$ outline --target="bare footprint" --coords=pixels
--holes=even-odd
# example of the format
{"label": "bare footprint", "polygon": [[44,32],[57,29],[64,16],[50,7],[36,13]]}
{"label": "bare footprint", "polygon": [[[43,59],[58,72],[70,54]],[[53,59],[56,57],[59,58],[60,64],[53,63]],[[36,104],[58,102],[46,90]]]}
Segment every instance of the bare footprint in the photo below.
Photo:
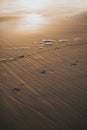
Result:
{"label": "bare footprint", "polygon": [[71,66],[75,66],[78,65],[79,61],[74,62],[76,63],[71,63]]}
{"label": "bare footprint", "polygon": [[20,88],[15,88],[11,90],[14,92],[15,93],[21,90]]}
{"label": "bare footprint", "polygon": [[18,93],[17,92],[21,91],[21,90],[24,85],[25,84],[21,84],[21,85],[12,89],[13,94],[14,93]]}
{"label": "bare footprint", "polygon": [[54,73],[54,70],[52,69],[49,70],[50,73]]}
{"label": "bare footprint", "polygon": [[43,75],[46,74],[46,70],[44,70],[39,73]]}

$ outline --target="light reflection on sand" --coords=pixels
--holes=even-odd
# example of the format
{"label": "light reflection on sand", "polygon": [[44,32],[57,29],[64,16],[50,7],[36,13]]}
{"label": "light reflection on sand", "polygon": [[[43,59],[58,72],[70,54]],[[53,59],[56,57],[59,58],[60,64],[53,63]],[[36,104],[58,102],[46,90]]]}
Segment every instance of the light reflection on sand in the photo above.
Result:
{"label": "light reflection on sand", "polygon": [[22,32],[27,31],[32,31],[30,32],[38,30],[43,28],[43,24],[44,26],[47,22],[46,18],[38,14],[31,13],[33,14],[28,14],[23,16],[20,20],[19,24],[17,28],[17,31],[24,31]]}
{"label": "light reflection on sand", "polygon": [[31,13],[33,14],[26,14],[19,16],[18,17],[18,18],[13,19],[12,15],[9,19],[9,16],[7,16],[7,20],[5,17],[1,18],[6,20],[2,20],[0,23],[0,30],[6,31],[7,29],[10,33],[10,30],[12,32],[16,32],[20,33],[25,32],[31,32],[32,33],[36,31],[36,32],[41,30],[46,27],[46,25],[48,22],[47,18],[39,14]]}

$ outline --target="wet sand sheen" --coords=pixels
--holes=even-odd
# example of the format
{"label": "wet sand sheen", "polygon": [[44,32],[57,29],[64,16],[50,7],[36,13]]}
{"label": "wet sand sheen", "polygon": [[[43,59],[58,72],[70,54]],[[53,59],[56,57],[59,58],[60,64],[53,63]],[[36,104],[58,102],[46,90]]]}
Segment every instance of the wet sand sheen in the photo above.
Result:
{"label": "wet sand sheen", "polygon": [[50,22],[47,17],[44,17],[43,15],[36,13],[33,13],[29,14],[24,14],[23,16],[23,13],[20,17],[20,15],[18,16],[14,15],[16,16],[12,15],[14,16],[4,16],[0,17],[0,31],[2,28],[2,32],[4,30],[6,30],[7,34],[8,32],[8,31],[12,33],[12,32],[20,34],[21,33],[34,33],[38,31],[36,30],[41,31],[43,28],[44,30],[44,26],[46,29],[46,24],[48,24]]}
{"label": "wet sand sheen", "polygon": [[[1,97],[0,106],[1,106],[0,110],[0,114],[2,118],[0,127],[6,129],[11,130],[9,129],[17,130],[28,129],[26,130],[43,129],[45,130],[50,129],[56,130],[60,129],[61,130],[76,129],[85,130],[86,126],[87,108],[87,101],[86,103],[87,94],[86,83],[87,83],[86,79],[87,63],[85,60],[86,56],[86,49],[87,45],[85,44],[83,45],[75,46],[58,49],[51,49],[48,51],[37,53],[28,57],[10,62],[0,64],[0,73],[1,71],[0,82],[1,89],[0,93]],[[76,65],[73,63],[77,63]],[[21,84],[23,85],[21,88]]]}
{"label": "wet sand sheen", "polygon": [[23,35],[25,34],[16,35],[9,33],[7,36],[4,29],[3,33],[0,38],[0,97],[0,129],[3,130],[87,130],[87,123],[86,125],[87,118],[87,73],[87,38],[86,36],[87,32],[86,28],[87,26],[85,21],[85,25],[80,23],[78,26],[78,21],[74,23],[68,23],[64,24],[61,28],[58,24],[54,25],[56,26],[48,27],[50,29],[43,31],[42,29],[43,34],[31,34]]}

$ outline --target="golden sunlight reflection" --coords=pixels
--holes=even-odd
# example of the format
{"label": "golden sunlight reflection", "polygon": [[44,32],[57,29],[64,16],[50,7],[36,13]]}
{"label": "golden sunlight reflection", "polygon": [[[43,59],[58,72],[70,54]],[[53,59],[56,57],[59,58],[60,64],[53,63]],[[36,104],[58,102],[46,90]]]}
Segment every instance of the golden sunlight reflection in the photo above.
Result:
{"label": "golden sunlight reflection", "polygon": [[44,27],[47,22],[47,20],[45,19],[46,18],[38,14],[33,13],[31,14],[27,14],[22,17],[17,28],[17,31],[24,31],[22,32],[27,31],[32,31],[30,32],[36,31],[43,28],[43,25]]}

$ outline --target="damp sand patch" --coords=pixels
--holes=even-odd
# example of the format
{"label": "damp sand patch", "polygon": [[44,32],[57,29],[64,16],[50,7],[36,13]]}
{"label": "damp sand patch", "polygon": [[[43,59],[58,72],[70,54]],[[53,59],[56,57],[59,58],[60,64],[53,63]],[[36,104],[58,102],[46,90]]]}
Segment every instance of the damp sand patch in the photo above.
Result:
{"label": "damp sand patch", "polygon": [[4,63],[16,60],[23,58],[24,58],[24,55],[20,55],[22,56],[18,56],[9,58],[0,59],[0,63]]}
{"label": "damp sand patch", "polygon": [[8,49],[12,50],[26,50],[31,48],[29,47],[13,47]]}

